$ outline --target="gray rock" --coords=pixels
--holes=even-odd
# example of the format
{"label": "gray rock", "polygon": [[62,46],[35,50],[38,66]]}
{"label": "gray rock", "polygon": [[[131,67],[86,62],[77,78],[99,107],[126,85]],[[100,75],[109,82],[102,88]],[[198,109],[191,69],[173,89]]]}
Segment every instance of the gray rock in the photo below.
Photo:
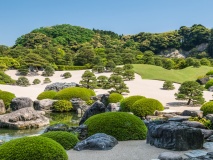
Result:
{"label": "gray rock", "polygon": [[176,116],[172,118],[167,119],[169,120],[167,121],[179,122],[188,121],[190,117],[191,116]]}
{"label": "gray rock", "polygon": [[184,154],[190,158],[198,158],[202,156],[204,156],[208,153],[206,151],[200,150],[193,150]]}
{"label": "gray rock", "polygon": [[85,125],[83,124],[77,127],[70,127],[68,130],[68,131],[73,133],[76,134],[77,133],[78,134],[78,138],[81,140],[87,139],[86,138],[88,135],[88,127]]}
{"label": "gray rock", "polygon": [[98,101],[98,100],[104,104],[106,107],[108,103],[109,94],[100,94],[92,97],[90,98],[93,100]]}
{"label": "gray rock", "polygon": [[211,137],[208,137],[206,141],[211,142],[213,142],[213,135],[209,136]]}
{"label": "gray rock", "polygon": [[6,110],[3,100],[0,100],[0,114],[2,114],[6,113]]}
{"label": "gray rock", "polygon": [[59,123],[60,124],[55,124],[47,127],[44,132],[45,133],[51,131],[67,131],[69,127],[69,126],[65,124]]}
{"label": "gray rock", "polygon": [[116,112],[120,110],[120,103],[109,103],[107,106],[107,111],[112,112]]}
{"label": "gray rock", "polygon": [[204,140],[203,135],[200,129],[189,127],[181,123],[177,122],[170,122],[156,121],[152,121],[154,122],[150,122],[146,125],[148,126],[147,143],[148,143],[157,147],[160,148],[170,149],[175,150],[182,151],[192,149],[199,149],[203,147],[203,142]]}
{"label": "gray rock", "polygon": [[209,81],[209,77],[203,77],[205,78],[201,78],[196,80],[199,84],[204,85]]}
{"label": "gray rock", "polygon": [[155,116],[164,116],[166,114],[170,114],[176,116],[181,114],[181,112],[173,111],[169,111],[165,110],[161,111],[156,110],[154,113]]}
{"label": "gray rock", "polygon": [[204,139],[206,139],[212,135],[213,135],[213,130],[205,129],[201,129],[202,134],[204,135]]}
{"label": "gray rock", "polygon": [[69,83],[63,82],[65,83],[59,82],[55,82],[57,83],[53,83],[49,85],[48,84],[45,88],[45,92],[46,91],[50,90],[59,91],[65,88],[74,87],[78,87],[79,85],[78,84],[74,82]]}
{"label": "gray rock", "polygon": [[33,104],[35,110],[42,110],[48,112],[48,111],[52,111],[52,106],[53,102],[58,101],[56,100],[48,99],[44,99],[42,100],[35,100]]}
{"label": "gray rock", "polygon": [[98,101],[94,102],[96,103],[93,103],[93,105],[87,109],[79,123],[79,125],[83,124],[88,118],[92,116],[100,113],[104,113],[106,111],[106,107],[105,106],[102,102]]}
{"label": "gray rock", "polygon": [[33,102],[30,98],[26,97],[17,97],[13,99],[12,100],[10,106],[12,110],[13,111],[14,111],[24,108],[29,107],[33,107]]}
{"label": "gray rock", "polygon": [[182,160],[183,159],[182,156],[179,155],[175,153],[171,152],[165,152],[161,153],[158,157],[158,159],[163,160]]}
{"label": "gray rock", "polygon": [[212,124],[213,122],[213,114],[207,114],[205,117],[206,119],[211,121]]}
{"label": "gray rock", "polygon": [[80,142],[78,142],[74,148],[74,150],[80,151],[85,149],[96,150],[107,150],[112,149],[117,143],[118,145],[118,141],[113,137],[109,135],[102,133],[98,133],[96,134],[95,134]]}
{"label": "gray rock", "polygon": [[184,116],[198,117],[202,118],[203,116],[203,111],[197,110],[184,110],[181,115]]}
{"label": "gray rock", "polygon": [[213,151],[213,142],[205,142],[203,145],[203,146],[205,149]]}
{"label": "gray rock", "polygon": [[213,92],[213,86],[210,86],[208,89],[208,91]]}
{"label": "gray rock", "polygon": [[23,108],[8,114],[0,115],[0,128],[18,129],[29,129],[42,127],[48,125],[49,125],[49,119],[42,115],[43,114],[42,112],[38,112],[33,109],[33,107],[26,107],[28,108]]}
{"label": "gray rock", "polygon": [[86,105],[86,102],[79,98],[72,98],[71,101],[73,108],[74,111],[77,111],[78,114],[84,114],[84,113],[89,107],[90,106]]}
{"label": "gray rock", "polygon": [[183,121],[182,123],[190,127],[197,128],[206,129],[206,128],[202,123],[195,121]]}

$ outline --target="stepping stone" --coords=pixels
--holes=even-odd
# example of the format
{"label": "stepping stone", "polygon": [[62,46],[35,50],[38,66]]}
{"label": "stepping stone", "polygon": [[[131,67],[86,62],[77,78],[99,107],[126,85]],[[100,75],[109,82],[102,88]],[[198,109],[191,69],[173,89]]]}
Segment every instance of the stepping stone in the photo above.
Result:
{"label": "stepping stone", "polygon": [[187,153],[184,154],[190,158],[195,158],[207,155],[208,152],[201,150],[195,150],[191,151]]}
{"label": "stepping stone", "polygon": [[213,142],[205,142],[203,145],[204,148],[208,150],[213,151]]}

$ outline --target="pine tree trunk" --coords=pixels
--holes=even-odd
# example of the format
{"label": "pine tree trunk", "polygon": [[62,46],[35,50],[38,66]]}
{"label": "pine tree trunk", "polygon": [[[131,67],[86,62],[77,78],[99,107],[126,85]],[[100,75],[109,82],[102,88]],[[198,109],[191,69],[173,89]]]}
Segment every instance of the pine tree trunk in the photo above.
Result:
{"label": "pine tree trunk", "polygon": [[187,103],[187,105],[189,105],[191,101],[191,99],[189,99]]}

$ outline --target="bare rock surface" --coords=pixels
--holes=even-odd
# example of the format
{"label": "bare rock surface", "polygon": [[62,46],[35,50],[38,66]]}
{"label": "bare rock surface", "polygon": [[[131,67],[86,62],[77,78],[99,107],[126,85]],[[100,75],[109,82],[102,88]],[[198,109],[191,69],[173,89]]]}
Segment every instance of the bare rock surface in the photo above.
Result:
{"label": "bare rock surface", "polygon": [[13,111],[14,111],[24,108],[29,107],[33,107],[33,102],[30,98],[26,97],[17,97],[13,99],[12,100],[10,106],[12,110]]}

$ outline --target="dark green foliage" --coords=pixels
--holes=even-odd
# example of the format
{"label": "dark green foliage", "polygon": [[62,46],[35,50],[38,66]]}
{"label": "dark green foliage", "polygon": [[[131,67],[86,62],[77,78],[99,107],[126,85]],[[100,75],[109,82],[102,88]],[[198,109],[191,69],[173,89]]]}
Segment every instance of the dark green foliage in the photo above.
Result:
{"label": "dark green foliage", "polygon": [[105,112],[107,113],[103,113],[95,115],[86,120],[84,124],[88,125],[88,132],[89,136],[90,136],[96,133],[104,133],[110,135],[114,137],[118,140],[120,141],[131,140],[142,140],[146,139],[147,129],[143,121],[137,117],[131,114],[122,112]]}
{"label": "dark green foliage", "polygon": [[203,65],[210,66],[210,62],[207,58],[203,58],[200,60],[200,64]]}
{"label": "dark green foliage", "polygon": [[123,99],[123,96],[121,94],[117,93],[112,93],[109,95],[108,102],[109,103],[114,103],[121,102],[119,101]]}
{"label": "dark green foliage", "polygon": [[50,78],[45,78],[43,81],[44,84],[48,83],[52,83],[51,82]]}
{"label": "dark green foliage", "polygon": [[73,134],[65,131],[50,131],[52,132],[48,132],[41,135],[42,137],[46,137],[51,139],[57,142],[62,145],[65,150],[69,150],[73,148],[77,143],[79,141],[76,135]]}
{"label": "dark green foliage", "polygon": [[122,75],[124,70],[123,69],[122,67],[116,67],[115,69],[114,67],[113,74],[114,75]]}
{"label": "dark green foliage", "polygon": [[15,139],[5,143],[4,144],[0,146],[0,159],[3,160],[68,160],[68,157],[64,149],[60,144],[49,138],[44,137],[40,136],[34,136],[32,137],[26,137]]}
{"label": "dark green foliage", "polygon": [[109,79],[108,80],[107,88],[111,88],[114,89],[110,91],[110,93],[114,93],[112,92],[123,94],[121,93],[125,92],[129,93],[129,89],[128,88],[124,82],[121,76],[117,75],[111,75]]}
{"label": "dark green foliage", "polygon": [[104,66],[102,65],[95,65],[94,67],[93,65],[92,72],[103,73],[104,71]]}
{"label": "dark green foliage", "polygon": [[131,96],[123,99],[122,101],[121,99],[120,105],[121,111],[126,112],[130,112],[131,110],[131,108],[135,102],[146,97],[138,95],[137,95],[133,96]]}
{"label": "dark green foliage", "polygon": [[169,81],[165,81],[163,85],[163,89],[167,90],[171,90],[175,89],[174,84],[173,86],[173,82]]}
{"label": "dark green foliage", "polygon": [[88,70],[86,70],[82,76],[82,80],[78,83],[82,84],[82,86],[89,89],[89,88],[92,89],[96,88],[97,84],[97,80],[94,74],[95,73],[93,73]]}
{"label": "dark green foliage", "polygon": [[39,84],[42,82],[38,79],[34,79],[33,82],[34,85]]}
{"label": "dark green foliage", "polygon": [[59,100],[54,102],[53,103],[53,111],[60,112],[65,112],[70,111],[73,107],[72,108],[72,103],[70,101],[66,100]]}
{"label": "dark green foliage", "polygon": [[113,71],[116,66],[117,65],[113,62],[115,61],[110,60],[106,63],[106,67],[105,65],[107,71]]}
{"label": "dark green foliage", "polygon": [[42,76],[53,76],[53,75],[55,71],[53,67],[51,66],[47,66],[42,74]]}
{"label": "dark green foliage", "polygon": [[10,106],[10,104],[13,98],[15,98],[15,95],[13,93],[5,91],[1,91],[0,89],[0,99],[2,99],[4,103],[6,108],[9,108]]}
{"label": "dark green foliage", "polygon": [[53,99],[55,96],[57,92],[52,90],[48,91],[45,91],[39,94],[37,97],[38,100],[47,99]]}
{"label": "dark green foliage", "polygon": [[150,98],[142,98],[135,102],[131,108],[131,112],[133,112],[136,116],[143,117],[144,117],[148,115],[153,115],[155,110],[161,111],[165,109],[164,108],[163,106],[158,100]]}
{"label": "dark green foliage", "polygon": [[15,80],[14,80],[9,76],[3,72],[0,71],[0,84],[15,84]]}
{"label": "dark green foliage", "polygon": [[29,80],[25,77],[19,77],[17,81],[16,80],[16,85],[21,86],[25,86],[25,87],[30,85]]}
{"label": "dark green foliage", "polygon": [[203,110],[203,114],[204,116],[208,114],[213,114],[213,101],[209,101],[209,102],[204,103],[200,109],[202,112]]}
{"label": "dark green foliage", "polygon": [[200,61],[198,60],[194,60],[194,62],[193,67],[198,68],[201,66]]}
{"label": "dark green foliage", "polygon": [[104,90],[108,81],[108,77],[102,75],[102,76],[97,77],[97,86],[103,88]]}
{"label": "dark green foliage", "polygon": [[193,104],[200,104],[204,103],[203,92],[203,88],[198,82],[192,81],[186,81],[184,82],[183,82],[178,90],[178,93],[175,93],[176,99],[181,100],[188,100],[187,104],[188,106],[191,102],[192,100]]}
{"label": "dark green foliage", "polygon": [[133,69],[133,65],[131,64],[126,64],[123,66],[123,70],[129,70]]}
{"label": "dark green foliage", "polygon": [[23,66],[19,68],[18,71],[20,75],[25,76],[29,73],[29,68],[27,66]]}
{"label": "dark green foliage", "polygon": [[85,66],[71,66],[61,65],[57,65],[57,69],[58,71],[69,70],[84,70],[88,68]]}
{"label": "dark green foliage", "polygon": [[205,84],[205,88],[208,89],[209,89],[209,87],[213,86],[213,79],[211,79]]}
{"label": "dark green foliage", "polygon": [[80,98],[85,101],[91,100],[90,99],[90,97],[95,95],[94,91],[91,90],[91,89],[76,87],[70,87],[72,88],[67,88],[63,89],[58,92],[57,93],[54,98],[54,99],[63,100],[71,100],[73,98]]}
{"label": "dark green foliage", "polygon": [[126,80],[131,80],[135,79],[134,70],[125,70],[123,74],[123,79]]}
{"label": "dark green foliage", "polygon": [[65,79],[73,77],[72,76],[70,72],[65,72],[63,75],[63,76]]}
{"label": "dark green foliage", "polygon": [[206,75],[213,76],[213,70],[212,70],[208,72],[207,71]]}

